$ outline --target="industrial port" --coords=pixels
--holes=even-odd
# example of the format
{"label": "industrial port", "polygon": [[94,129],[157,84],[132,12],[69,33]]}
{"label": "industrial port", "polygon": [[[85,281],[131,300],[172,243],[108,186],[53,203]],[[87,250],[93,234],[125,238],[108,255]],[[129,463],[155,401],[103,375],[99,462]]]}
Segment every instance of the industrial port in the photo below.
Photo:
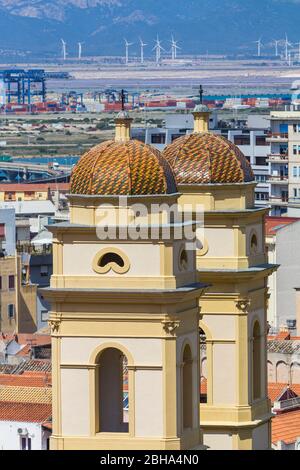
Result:
{"label": "industrial port", "polygon": [[[272,110],[283,110],[290,106],[295,94],[290,88],[300,74],[296,67],[291,68],[284,61],[264,60],[228,60],[221,58],[202,59],[188,67],[185,60],[176,59],[176,63],[166,60],[161,62],[159,67],[152,63],[142,64],[129,62],[125,64],[87,61],[66,61],[61,64],[30,64],[23,68],[20,63],[13,67],[3,65],[0,71],[0,161],[0,181],[5,182],[18,181],[27,182],[53,179],[48,169],[54,171],[54,178],[60,181],[67,178],[79,155],[97,143],[112,138],[115,114],[121,110],[121,89],[125,89],[125,108],[134,119],[134,127],[141,128],[163,126],[166,113],[184,114],[191,111],[199,101],[199,83],[203,85],[205,92],[204,102],[213,111],[217,112],[220,121],[235,121],[252,113],[267,113]],[[34,170],[28,174],[21,166],[18,175],[6,171],[9,164],[22,161],[43,166],[39,174]],[[53,164],[59,163],[59,168],[53,168]]]}

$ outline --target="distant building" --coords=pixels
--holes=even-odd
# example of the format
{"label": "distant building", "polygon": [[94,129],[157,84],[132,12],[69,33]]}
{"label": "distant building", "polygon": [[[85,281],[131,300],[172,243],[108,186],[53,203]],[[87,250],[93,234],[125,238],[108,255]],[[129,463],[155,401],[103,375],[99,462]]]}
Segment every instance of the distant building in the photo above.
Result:
{"label": "distant building", "polygon": [[276,415],[272,420],[272,448],[275,450],[300,450],[300,403],[299,388],[296,392],[295,388],[288,385],[284,386],[281,385],[281,389],[279,393],[273,401],[273,405],[272,412]]}
{"label": "distant building", "polygon": [[286,214],[289,216],[300,216],[300,111],[282,111],[280,112],[271,112],[270,118],[271,120],[271,133],[268,139],[271,145],[269,160],[270,203],[272,207],[272,215],[277,215]]}
{"label": "distant building", "polygon": [[[269,191],[268,178],[269,170],[267,160],[270,150],[270,146],[267,140],[267,130],[245,128],[243,129],[231,129],[226,132],[222,131],[222,134],[236,145],[237,145],[251,164],[254,173],[257,186],[255,189],[255,193],[256,205],[265,206],[269,204]],[[267,126],[267,121],[265,121],[265,122]]]}
{"label": "distant building", "polygon": [[50,360],[51,358],[50,351],[51,353],[51,339],[49,335],[36,333],[34,334],[8,334],[0,333],[0,364],[6,364],[15,365],[16,367],[15,373],[17,373],[17,366],[30,359],[35,359]]}
{"label": "distant building", "polygon": [[55,216],[56,209],[54,205],[51,201],[47,200],[39,200],[37,201],[12,201],[0,202],[0,209],[15,209],[15,214],[17,218],[25,218],[23,217],[32,218],[36,218],[44,216]]}
{"label": "distant building", "polygon": [[0,202],[19,201],[42,201],[49,200],[53,202],[59,199],[59,195],[63,195],[68,193],[69,189],[69,183],[59,183],[37,184],[32,183],[28,184],[24,183],[12,184],[6,183],[4,184],[0,184]]}
{"label": "distant building", "polygon": [[[192,132],[194,128],[194,122],[193,115],[185,113],[175,113],[166,115],[164,127],[154,127],[136,128],[132,128],[131,134],[133,139],[139,140],[155,147],[161,150],[167,145],[172,143],[177,138]],[[209,126],[211,130],[217,128],[218,121],[216,112],[211,114]]]}
{"label": "distant building", "polygon": [[[48,250],[46,249],[36,253],[32,252],[30,258],[30,279],[32,283],[37,285],[40,287],[48,287],[50,284],[50,280],[53,270],[53,265],[52,250]],[[38,290],[37,297],[37,328],[39,329],[44,327],[47,325],[48,317],[48,313],[50,310],[50,305],[44,298],[42,294]]]}
{"label": "distant building", "polygon": [[269,262],[280,265],[279,269],[270,276],[268,285],[270,295],[268,313],[268,320],[271,327],[277,329],[282,326],[287,326],[296,328],[296,293],[295,288],[299,286],[300,272],[300,253],[299,249],[300,231],[300,219],[288,217],[267,217],[266,222],[266,241]]}
{"label": "distant building", "polygon": [[1,247],[5,252],[8,256],[14,256],[16,248],[16,240],[15,213],[13,209],[0,209],[0,228],[2,226]]}
{"label": "distant building", "polygon": [[268,382],[273,383],[282,383],[292,385],[298,384],[300,388],[300,338],[296,336],[292,336],[290,332],[286,329],[281,331],[275,336],[268,337]]}
{"label": "distant building", "polygon": [[37,372],[25,373],[21,375],[8,375],[0,374],[0,448],[3,450],[45,450],[49,449],[49,440],[52,428],[52,394],[51,383],[47,374],[41,374]]}
{"label": "distant building", "polygon": [[20,256],[7,256],[0,258],[0,305],[1,309],[0,326],[0,331],[7,333],[15,332],[32,333],[37,330],[36,320],[37,286],[30,283],[26,278],[26,267],[22,265]]}

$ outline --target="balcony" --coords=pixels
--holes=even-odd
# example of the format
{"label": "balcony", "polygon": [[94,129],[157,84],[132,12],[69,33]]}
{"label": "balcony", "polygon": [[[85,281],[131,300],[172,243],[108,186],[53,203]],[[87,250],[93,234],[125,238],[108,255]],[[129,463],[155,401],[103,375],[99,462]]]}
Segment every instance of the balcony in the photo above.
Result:
{"label": "balcony", "polygon": [[300,198],[296,197],[290,197],[289,200],[289,204],[294,207],[296,207],[300,205]]}
{"label": "balcony", "polygon": [[283,206],[287,206],[289,201],[287,197],[275,196],[270,196],[268,201],[269,205]]}
{"label": "balcony", "polygon": [[267,162],[276,163],[286,163],[288,160],[288,154],[286,153],[271,153],[273,154],[269,154],[268,157]]}
{"label": "balcony", "polygon": [[281,401],[275,401],[273,406],[273,410],[279,412],[285,411],[289,409],[298,409],[300,406],[300,397],[296,397],[288,399]]}
{"label": "balcony", "polygon": [[287,185],[289,180],[289,177],[286,175],[279,175],[281,176],[273,175],[269,175],[267,182],[272,184],[276,184]]}
{"label": "balcony", "polygon": [[288,133],[273,133],[275,132],[268,134],[266,140],[268,142],[288,142]]}

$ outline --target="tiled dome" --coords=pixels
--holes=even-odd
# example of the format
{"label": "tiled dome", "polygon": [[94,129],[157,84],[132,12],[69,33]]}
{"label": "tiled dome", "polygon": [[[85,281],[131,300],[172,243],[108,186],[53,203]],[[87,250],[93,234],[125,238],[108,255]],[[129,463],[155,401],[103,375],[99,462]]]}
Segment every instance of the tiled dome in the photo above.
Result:
{"label": "tiled dome", "polygon": [[254,181],[254,175],[250,164],[238,147],[223,137],[209,132],[203,133],[196,133],[180,137],[165,148],[163,155],[173,168],[176,178],[178,184],[182,184],[239,183]]}
{"label": "tiled dome", "polygon": [[169,164],[159,151],[136,140],[130,140],[123,143],[112,141],[106,141],[94,147],[89,151],[83,155],[72,171],[71,182],[71,194],[92,195],[159,195],[176,193],[177,189],[174,174]]}

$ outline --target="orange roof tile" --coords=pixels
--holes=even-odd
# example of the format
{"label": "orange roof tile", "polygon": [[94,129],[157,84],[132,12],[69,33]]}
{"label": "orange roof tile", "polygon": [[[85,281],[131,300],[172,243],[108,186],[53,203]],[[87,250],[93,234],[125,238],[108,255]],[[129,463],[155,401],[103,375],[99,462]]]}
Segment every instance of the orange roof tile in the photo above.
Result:
{"label": "orange roof tile", "polygon": [[272,339],[276,340],[288,340],[292,339],[290,337],[290,333],[287,331],[283,331],[279,332],[276,337]]}
{"label": "orange roof tile", "polygon": [[43,403],[52,404],[52,391],[51,387],[40,387],[14,386],[0,385],[0,402],[7,402],[30,403]]}
{"label": "orange roof tile", "polygon": [[42,184],[28,183],[13,184],[7,183],[4,183],[0,184],[0,192],[2,191],[9,192],[13,191],[14,192],[27,192],[44,191],[48,191],[48,189],[53,190],[69,191],[70,185],[70,183],[47,183],[49,184],[41,183]]}
{"label": "orange roof tile", "polygon": [[203,377],[201,378],[200,387],[200,393],[203,395],[207,394],[207,379]]}
{"label": "orange roof tile", "polygon": [[272,420],[272,442],[277,443],[278,441],[282,441],[288,444],[294,443],[300,436],[300,410],[296,410],[276,415]]}
{"label": "orange roof tile", "polygon": [[[272,403],[277,400],[277,399],[283,391],[288,385],[287,383],[268,383],[268,395]],[[300,396],[300,384],[292,384],[294,385],[290,385],[290,389],[295,393]]]}
{"label": "orange roof tile", "polygon": [[277,231],[285,226],[289,225],[298,221],[300,221],[300,218],[290,217],[282,217],[268,216],[267,215],[265,224],[266,230],[266,234],[269,235],[275,235]]}
{"label": "orange roof tile", "polygon": [[0,385],[14,386],[33,387],[43,387],[51,385],[51,374],[46,374],[28,375],[26,374],[18,375],[0,374]]}
{"label": "orange roof tile", "polygon": [[33,422],[42,423],[50,418],[52,413],[52,407],[50,404],[38,403],[24,403],[4,402],[0,402],[0,420],[5,421],[10,421]]}
{"label": "orange roof tile", "polygon": [[188,184],[241,183],[254,181],[254,175],[251,166],[244,155],[238,147],[224,137],[207,132],[201,133],[194,133],[182,136],[169,145],[164,149],[163,154],[172,167],[179,185]]}
{"label": "orange roof tile", "polygon": [[133,195],[168,194],[177,193],[177,188],[175,178],[172,170],[169,164],[157,149],[136,140],[121,143],[110,140],[97,145],[83,155],[79,161],[73,169],[71,179],[71,193],[83,195]]}
{"label": "orange roof tile", "polygon": [[0,339],[2,338],[5,342],[9,342],[15,340],[18,344],[23,345],[32,343],[34,347],[35,346],[51,344],[51,335],[37,334],[26,334],[22,333],[18,334],[6,334],[2,333],[0,337]]}

